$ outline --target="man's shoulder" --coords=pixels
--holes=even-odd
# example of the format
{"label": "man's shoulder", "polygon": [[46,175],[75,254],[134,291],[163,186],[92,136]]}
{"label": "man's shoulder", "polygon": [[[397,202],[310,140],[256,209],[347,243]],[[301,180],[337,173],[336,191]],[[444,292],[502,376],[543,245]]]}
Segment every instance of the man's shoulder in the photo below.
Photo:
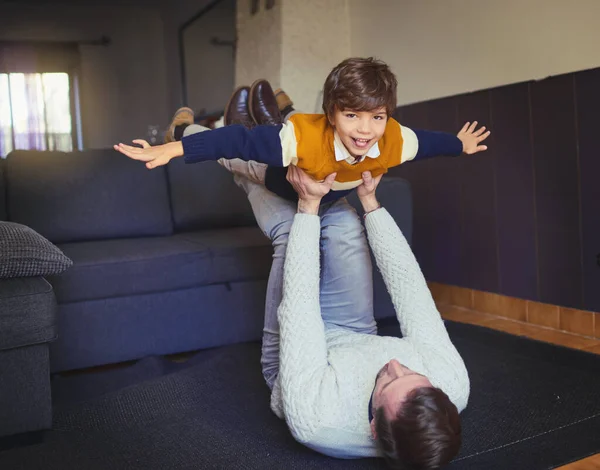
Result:
{"label": "man's shoulder", "polygon": [[376,442],[372,437],[367,426],[361,431],[336,427],[320,426],[308,441],[303,443],[308,447],[322,454],[335,458],[350,459],[368,457],[378,457],[379,453]]}

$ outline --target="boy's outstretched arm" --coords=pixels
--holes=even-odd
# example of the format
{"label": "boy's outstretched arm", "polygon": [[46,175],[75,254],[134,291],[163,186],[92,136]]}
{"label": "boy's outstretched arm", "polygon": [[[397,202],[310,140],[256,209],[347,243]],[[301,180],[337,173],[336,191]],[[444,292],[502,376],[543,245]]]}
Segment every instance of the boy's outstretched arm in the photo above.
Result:
{"label": "boy's outstretched arm", "polygon": [[114,145],[114,149],[135,160],[146,162],[146,167],[150,169],[167,164],[173,158],[183,156],[183,147],[180,142],[173,142],[162,145],[152,146],[146,141],[142,139],[137,139],[132,142],[143,146],[141,147],[135,147],[121,143],[117,145]]}
{"label": "boy's outstretched arm", "polygon": [[456,136],[450,133],[433,131],[419,130],[412,130],[406,127],[402,126],[402,133],[406,150],[403,152],[401,164],[407,161],[440,156],[458,156],[463,153],[472,154],[487,150],[487,146],[480,144],[488,138],[491,132],[484,127],[477,128],[478,123],[475,121],[472,123],[466,123]]}
{"label": "boy's outstretched arm", "polygon": [[134,147],[123,144],[116,145],[115,149],[131,158],[147,162],[146,167],[151,168],[166,164],[173,158],[183,156],[187,163],[194,163],[210,160],[217,160],[221,158],[230,159],[238,158],[247,161],[254,161],[280,167],[288,166],[295,161],[295,148],[290,148],[286,145],[288,133],[293,132],[293,128],[285,125],[271,126],[258,126],[250,130],[240,125],[231,125],[225,127],[205,132],[196,133],[185,137],[179,142],[174,142],[159,146],[151,147],[144,141],[138,140],[133,142],[140,144],[143,148]]}

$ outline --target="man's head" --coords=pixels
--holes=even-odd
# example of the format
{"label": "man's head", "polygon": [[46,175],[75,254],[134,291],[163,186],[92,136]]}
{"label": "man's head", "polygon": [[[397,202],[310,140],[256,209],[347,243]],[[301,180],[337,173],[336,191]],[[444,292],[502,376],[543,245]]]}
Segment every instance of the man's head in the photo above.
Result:
{"label": "man's head", "polygon": [[386,64],[373,58],[349,58],[337,65],[329,74],[324,85],[323,109],[330,123],[337,131],[344,145],[352,155],[363,156],[383,135],[388,119],[396,109],[396,95],[397,81],[395,76]]}
{"label": "man's head", "polygon": [[371,428],[387,461],[393,468],[411,470],[437,469],[447,463],[457,454],[461,444],[461,428],[458,410],[445,393],[431,385],[427,378],[405,367],[395,360],[391,360],[378,373],[373,394],[374,419],[371,423]]}

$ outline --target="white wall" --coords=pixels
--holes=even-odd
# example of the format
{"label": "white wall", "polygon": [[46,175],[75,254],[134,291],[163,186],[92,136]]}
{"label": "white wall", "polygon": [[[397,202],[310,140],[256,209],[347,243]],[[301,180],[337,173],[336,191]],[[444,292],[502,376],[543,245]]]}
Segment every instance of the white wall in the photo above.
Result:
{"label": "white wall", "polygon": [[350,55],[350,36],[348,4],[346,0],[278,0],[282,5],[282,44],[281,85],[293,100],[297,109],[310,113],[321,112],[322,90],[325,79],[333,67]]}
{"label": "white wall", "polygon": [[399,79],[399,105],[534,79],[600,66],[600,0],[576,0],[572,2],[555,0],[348,0],[350,13],[351,53],[356,56],[375,56],[389,63]]}
{"label": "white wall", "polygon": [[12,5],[0,5],[0,16],[2,23],[0,30],[0,40],[82,41],[99,39],[103,35],[109,36],[113,42],[109,47],[81,46],[82,75],[81,84],[81,97],[84,145],[89,148],[108,147],[117,142],[146,136],[148,125],[164,125],[167,112],[163,27],[158,8],[140,7],[61,5]]}
{"label": "white wall", "polygon": [[250,10],[251,0],[237,0],[237,29],[238,41],[236,57],[235,82],[236,86],[245,85],[251,85],[256,79],[263,78],[269,80],[274,88],[280,86],[281,74],[282,35],[281,4],[282,0],[276,0],[275,6],[271,10],[266,10],[264,1],[260,0],[260,10],[256,15],[251,15]]}
{"label": "white wall", "polygon": [[321,112],[320,95],[326,76],[335,65],[350,54],[350,32],[347,0],[276,0],[275,6],[270,10],[265,10],[265,2],[261,0],[259,12],[254,15],[250,14],[250,0],[238,0],[237,16],[238,44],[236,63],[236,85],[250,85],[255,79],[266,78],[274,88],[281,87],[290,95],[297,109],[307,112]]}

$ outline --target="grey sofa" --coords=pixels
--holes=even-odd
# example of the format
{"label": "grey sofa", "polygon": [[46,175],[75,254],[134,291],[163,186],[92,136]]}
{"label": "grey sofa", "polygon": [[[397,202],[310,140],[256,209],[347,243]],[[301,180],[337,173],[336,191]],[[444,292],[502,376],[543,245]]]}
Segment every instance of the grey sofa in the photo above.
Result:
{"label": "grey sofa", "polygon": [[[257,226],[243,191],[236,186],[230,174],[214,162],[186,166],[181,158],[152,171],[110,149],[67,153],[58,152],[14,151],[0,165],[0,218],[29,226],[59,247],[73,262],[72,268],[57,276],[0,281],[0,306],[23,320],[29,333],[16,342],[12,340],[17,332],[6,329],[0,333],[1,398],[19,395],[26,404],[14,413],[9,429],[0,424],[0,435],[50,427],[49,374],[141,358],[150,355],[162,355],[257,340],[261,337],[265,293],[272,252],[270,243]],[[386,177],[380,186],[378,195],[410,241],[412,208],[409,184],[400,178]],[[375,309],[377,319],[395,314],[379,273],[375,273]],[[27,402],[39,404],[32,416],[24,416]],[[3,399],[0,403],[0,423],[3,418]],[[18,374],[30,374],[19,383]],[[357,208],[356,197],[349,198]],[[13,419],[23,418],[19,426]],[[37,381],[34,392],[29,386]]]}

